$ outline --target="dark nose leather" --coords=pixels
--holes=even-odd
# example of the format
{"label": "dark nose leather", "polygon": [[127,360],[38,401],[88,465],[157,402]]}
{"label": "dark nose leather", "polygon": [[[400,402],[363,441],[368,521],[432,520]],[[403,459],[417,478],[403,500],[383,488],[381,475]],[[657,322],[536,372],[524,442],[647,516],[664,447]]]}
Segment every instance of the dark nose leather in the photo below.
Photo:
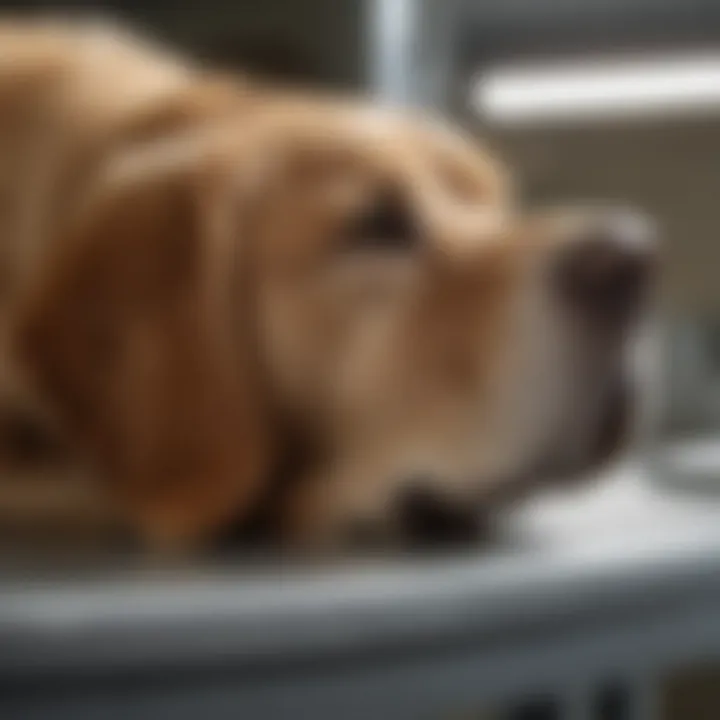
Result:
{"label": "dark nose leather", "polygon": [[564,303],[583,320],[596,326],[623,328],[636,316],[646,298],[653,279],[655,264],[655,243],[652,230],[640,216],[624,214],[603,217],[590,224],[561,249],[556,268],[555,281]]}

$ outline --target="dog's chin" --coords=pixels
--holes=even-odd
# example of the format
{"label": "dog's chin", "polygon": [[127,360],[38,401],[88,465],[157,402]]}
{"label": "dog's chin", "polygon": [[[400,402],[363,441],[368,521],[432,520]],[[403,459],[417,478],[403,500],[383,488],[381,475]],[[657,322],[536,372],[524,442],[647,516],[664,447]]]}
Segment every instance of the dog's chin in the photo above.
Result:
{"label": "dog's chin", "polygon": [[636,390],[626,381],[620,380],[612,386],[605,400],[597,427],[597,431],[589,452],[586,465],[588,470],[600,468],[618,456],[629,445],[635,420],[635,409],[638,403]]}
{"label": "dog's chin", "polygon": [[627,446],[633,417],[633,395],[628,384],[618,382],[608,386],[609,390],[602,399],[590,433],[583,435],[587,443],[583,452],[568,453],[568,446],[577,427],[559,428],[554,446],[537,463],[531,464],[513,476],[494,482],[481,483],[483,490],[476,503],[469,499],[452,501],[443,495],[440,484],[419,485],[404,500],[401,510],[396,517],[402,530],[401,544],[408,548],[445,549],[470,544],[491,537],[492,517],[497,511],[529,496],[540,489],[566,486],[572,483],[580,483],[605,466]]}
{"label": "dog's chin", "polygon": [[628,448],[633,434],[637,403],[637,395],[631,383],[619,379],[610,385],[600,404],[598,412],[582,452],[568,456],[565,447],[572,439],[575,428],[569,427],[558,433],[558,445],[555,451],[548,456],[525,476],[529,486],[536,487],[540,485],[552,486],[580,483],[596,473],[600,472],[623,455]]}

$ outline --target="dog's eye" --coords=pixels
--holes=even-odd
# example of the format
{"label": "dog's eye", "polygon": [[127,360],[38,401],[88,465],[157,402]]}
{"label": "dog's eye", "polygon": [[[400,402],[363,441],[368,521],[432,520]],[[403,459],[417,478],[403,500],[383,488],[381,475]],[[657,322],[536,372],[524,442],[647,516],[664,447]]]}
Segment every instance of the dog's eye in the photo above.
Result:
{"label": "dog's eye", "polygon": [[419,238],[419,229],[410,209],[403,198],[394,193],[386,192],[381,195],[371,204],[352,219],[345,237],[346,242],[353,248],[398,251],[410,249],[415,246]]}

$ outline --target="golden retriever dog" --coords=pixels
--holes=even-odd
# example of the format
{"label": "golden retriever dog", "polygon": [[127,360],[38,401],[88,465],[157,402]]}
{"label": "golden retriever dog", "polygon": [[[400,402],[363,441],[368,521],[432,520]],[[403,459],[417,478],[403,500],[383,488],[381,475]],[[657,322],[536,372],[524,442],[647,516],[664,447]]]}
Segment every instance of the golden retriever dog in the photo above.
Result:
{"label": "golden retriever dog", "polygon": [[272,90],[216,74],[115,29],[60,22],[7,21],[0,29],[0,525],[38,526],[65,518],[68,525],[124,528],[150,547],[195,550],[263,518],[271,536],[292,548],[336,548],[360,542],[416,546],[472,538],[483,510],[545,482],[576,475],[598,465],[623,443],[634,402],[628,361],[653,273],[653,239],[647,220],[624,209],[520,211],[502,166],[474,142],[435,121],[348,100]]}

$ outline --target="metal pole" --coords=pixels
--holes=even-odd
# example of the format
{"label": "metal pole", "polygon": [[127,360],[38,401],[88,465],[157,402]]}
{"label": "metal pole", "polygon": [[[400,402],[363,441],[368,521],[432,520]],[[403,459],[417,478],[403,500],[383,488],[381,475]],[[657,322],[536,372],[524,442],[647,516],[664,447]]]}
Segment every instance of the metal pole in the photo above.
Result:
{"label": "metal pole", "polygon": [[417,31],[417,11],[419,3],[415,0],[369,0],[369,39],[368,54],[371,92],[379,101],[394,104],[408,104],[414,100],[413,54]]}

